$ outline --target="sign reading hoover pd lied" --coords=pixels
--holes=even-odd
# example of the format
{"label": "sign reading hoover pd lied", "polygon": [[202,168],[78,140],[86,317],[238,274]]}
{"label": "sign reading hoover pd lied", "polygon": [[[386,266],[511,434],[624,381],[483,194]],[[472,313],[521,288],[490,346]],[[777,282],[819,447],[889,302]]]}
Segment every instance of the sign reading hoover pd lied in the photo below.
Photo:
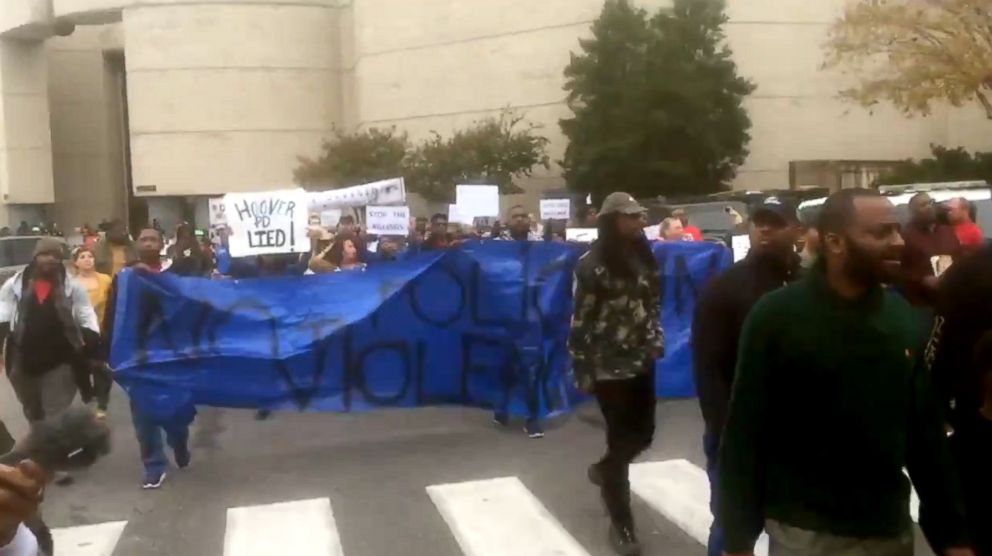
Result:
{"label": "sign reading hoover pd lied", "polygon": [[366,226],[368,233],[383,236],[406,236],[409,232],[410,212],[408,206],[366,206]]}
{"label": "sign reading hoover pd lied", "polygon": [[225,195],[224,199],[225,211],[231,232],[229,239],[231,255],[237,257],[287,253],[300,253],[310,251],[310,241],[307,235],[308,219],[308,200],[306,192],[302,190],[285,190],[279,191],[254,193],[232,194]]}

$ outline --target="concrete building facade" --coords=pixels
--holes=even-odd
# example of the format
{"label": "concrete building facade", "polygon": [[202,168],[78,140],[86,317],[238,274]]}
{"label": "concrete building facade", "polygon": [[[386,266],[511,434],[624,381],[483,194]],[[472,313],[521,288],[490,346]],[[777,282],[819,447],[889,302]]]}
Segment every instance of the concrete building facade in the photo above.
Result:
{"label": "concrete building facade", "polygon": [[[0,10],[0,225],[43,216],[70,227],[111,217],[158,218],[167,225],[181,218],[205,220],[205,197],[229,192],[288,187],[299,156],[314,156],[332,129],[395,126],[417,139],[433,131],[445,134],[510,106],[540,126],[551,141],[551,159],[560,159],[565,145],[556,122],[565,115],[563,69],[603,5],[600,0],[4,0]],[[728,0],[728,38],[741,72],[759,86],[746,103],[754,125],[749,157],[734,186],[753,189],[811,185],[850,186],[868,182],[887,161],[927,155],[931,143],[992,150],[992,126],[975,107],[938,109],[931,117],[910,119],[885,106],[870,112],[836,99],[845,77],[821,69],[826,32],[847,0]],[[525,199],[533,201],[541,190],[563,185],[556,167],[531,179]],[[671,0],[641,0],[648,9],[662,8]]]}

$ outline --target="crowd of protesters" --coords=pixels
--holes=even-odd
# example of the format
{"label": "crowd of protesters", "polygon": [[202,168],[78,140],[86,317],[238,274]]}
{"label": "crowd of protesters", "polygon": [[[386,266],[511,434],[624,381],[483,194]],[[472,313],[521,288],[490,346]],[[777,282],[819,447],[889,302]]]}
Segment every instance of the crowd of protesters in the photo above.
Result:
{"label": "crowd of protesters", "polygon": [[752,554],[759,532],[768,532],[772,555],[837,556],[856,555],[911,556],[914,542],[909,510],[910,478],[921,499],[920,524],[931,546],[941,555],[992,555],[992,485],[988,472],[992,464],[992,246],[981,238],[969,202],[957,198],[940,207],[924,192],[911,198],[909,222],[901,226],[891,202],[873,190],[846,190],[828,197],[816,222],[810,222],[804,235],[793,206],[768,200],[751,214],[751,249],[746,258],[710,282],[698,299],[692,325],[694,368],[705,425],[704,448],[711,482],[714,519],[708,545],[709,556]]}
{"label": "crowd of protesters", "polygon": [[[707,285],[698,298],[692,324],[694,370],[705,427],[702,445],[712,489],[709,555],[752,555],[760,532],[769,534],[771,556],[912,556],[915,534],[910,516],[910,479],[921,501],[919,522],[928,542],[942,556],[992,556],[992,248],[974,222],[973,206],[959,198],[939,207],[925,192],[911,198],[909,222],[901,226],[891,201],[873,190],[843,190],[827,198],[816,222],[800,223],[795,207],[774,196],[764,200],[750,212],[750,253]],[[453,225],[444,214],[412,219],[408,237],[371,237],[347,214],[332,229],[311,221],[311,250],[305,254],[232,258],[225,228],[212,239],[181,223],[169,245],[160,226],[140,228],[134,241],[120,223],[107,224],[100,239],[87,227],[68,271],[62,263],[63,243],[55,238],[39,239],[32,262],[0,289],[0,341],[7,342],[3,363],[28,422],[35,423],[69,407],[77,391],[105,419],[112,380],[108,361],[118,275],[123,269],[192,277],[237,278],[355,272],[410,252],[446,249],[472,239],[508,241],[564,241],[564,229],[551,223],[540,224],[520,205],[508,210],[505,221],[476,226]],[[653,442],[655,425],[654,362],[665,353],[665,337],[660,325],[660,272],[645,234],[647,209],[627,193],[607,195],[599,212],[583,214],[584,225],[597,227],[598,239],[575,266],[573,315],[569,344],[577,388],[596,397],[606,423],[607,453],[588,469],[588,478],[600,490],[610,521],[609,540],[620,555],[641,553],[631,509],[629,464]],[[142,488],[160,488],[169,469],[168,444],[177,468],[190,466],[189,431],[196,408],[165,417],[130,405],[145,472]],[[657,241],[702,241],[702,233],[679,210],[658,225]],[[37,484],[37,469],[0,467],[0,505],[17,494],[16,484]],[[544,436],[536,417],[524,425],[529,437]],[[507,425],[506,409],[496,408],[495,422]],[[0,445],[10,437],[0,422]],[[0,547],[15,541],[0,536]]]}

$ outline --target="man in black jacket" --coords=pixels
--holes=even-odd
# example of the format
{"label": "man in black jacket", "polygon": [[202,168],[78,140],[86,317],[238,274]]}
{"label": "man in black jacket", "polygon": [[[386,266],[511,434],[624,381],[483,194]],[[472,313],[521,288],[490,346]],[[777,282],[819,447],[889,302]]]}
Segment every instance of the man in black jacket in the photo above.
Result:
{"label": "man in black jacket", "polygon": [[992,243],[986,243],[980,249],[952,265],[942,277],[937,293],[937,317],[926,353],[927,360],[930,365],[936,392],[951,424],[955,425],[960,416],[970,417],[982,405],[979,373],[973,363],[974,349],[981,337],[992,329]]}
{"label": "man in black jacket", "polygon": [[[795,279],[798,273],[799,259],[793,248],[800,232],[795,207],[775,197],[769,197],[751,215],[750,248],[747,257],[713,280],[704,290],[697,303],[692,325],[694,371],[700,403],[706,426],[704,445],[711,488],[715,493],[716,471],[716,457],[727,411],[737,358],[738,343],[744,320],[753,305],[765,294]],[[708,546],[708,556],[720,556],[722,549],[722,534],[715,504],[711,504],[714,515]]]}

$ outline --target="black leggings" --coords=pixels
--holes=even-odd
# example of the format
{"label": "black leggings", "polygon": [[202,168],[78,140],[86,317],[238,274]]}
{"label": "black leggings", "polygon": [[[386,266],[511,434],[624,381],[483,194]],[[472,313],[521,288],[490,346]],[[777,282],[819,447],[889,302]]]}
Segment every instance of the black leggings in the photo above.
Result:
{"label": "black leggings", "polygon": [[604,500],[612,520],[617,523],[631,525],[632,521],[630,501],[629,465],[637,456],[651,445],[655,429],[655,408],[656,404],[653,360],[648,371],[631,379],[597,381],[595,388],[595,393],[606,422],[607,452],[597,465],[603,480],[602,491]]}

